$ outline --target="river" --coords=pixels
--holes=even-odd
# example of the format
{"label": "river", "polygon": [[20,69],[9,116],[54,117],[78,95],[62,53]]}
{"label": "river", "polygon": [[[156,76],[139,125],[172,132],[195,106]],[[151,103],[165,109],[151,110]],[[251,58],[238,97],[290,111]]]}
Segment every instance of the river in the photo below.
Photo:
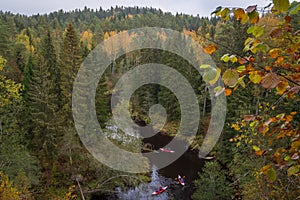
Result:
{"label": "river", "polygon": [[[188,149],[181,157],[171,164],[161,169],[156,170],[155,163],[155,158],[148,156],[151,164],[154,168],[152,170],[152,182],[143,184],[133,189],[123,192],[119,190],[119,199],[130,200],[140,199],[143,200],[157,200],[178,199],[185,200],[191,199],[191,196],[194,190],[193,185],[193,181],[198,178],[198,173],[201,169],[204,163],[198,156],[198,152]],[[158,149],[163,147],[170,142],[173,138],[165,134],[159,133],[152,137],[143,139],[144,143],[152,146],[152,149],[157,151],[159,154],[159,156],[175,156],[171,153],[163,152]],[[154,197],[151,193],[157,189],[158,185],[164,186],[167,185],[169,186],[165,193],[155,196]],[[176,179],[178,175],[184,176],[185,182],[185,186],[181,186]],[[184,141],[175,140],[176,146],[180,147],[186,145]]]}

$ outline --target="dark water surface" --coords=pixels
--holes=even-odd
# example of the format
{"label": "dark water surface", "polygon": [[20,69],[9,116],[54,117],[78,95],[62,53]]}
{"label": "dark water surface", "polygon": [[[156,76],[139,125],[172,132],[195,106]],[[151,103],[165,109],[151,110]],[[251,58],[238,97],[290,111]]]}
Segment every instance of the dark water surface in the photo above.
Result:
{"label": "dark water surface", "polygon": [[[151,148],[148,150],[144,150],[141,152],[145,153],[151,149],[157,153],[151,155],[147,154],[147,157],[150,161],[151,166],[153,166],[151,177],[151,182],[142,184],[138,187],[129,189],[126,191],[117,190],[118,194],[117,196],[110,196],[109,198],[95,197],[91,199],[113,199],[136,200],[140,199],[143,200],[164,200],[171,199],[186,200],[190,199],[194,191],[193,185],[193,181],[198,178],[198,173],[201,169],[204,164],[204,161],[198,157],[198,152],[190,150],[186,142],[178,140],[175,140],[172,137],[165,134],[159,133],[151,137],[146,138],[147,132],[144,136],[141,132],[142,137],[145,137],[142,142]],[[159,159],[167,158],[176,156],[176,151],[176,150],[180,149],[187,149],[179,158],[169,165],[161,169],[157,169],[155,166]],[[174,144],[172,149],[175,153],[162,152],[158,149],[165,147],[172,139]],[[169,185],[168,189],[163,193],[159,195],[152,195],[151,193],[157,189],[160,186],[164,186]],[[185,182],[185,186],[181,186],[176,179],[178,175],[184,176]]]}

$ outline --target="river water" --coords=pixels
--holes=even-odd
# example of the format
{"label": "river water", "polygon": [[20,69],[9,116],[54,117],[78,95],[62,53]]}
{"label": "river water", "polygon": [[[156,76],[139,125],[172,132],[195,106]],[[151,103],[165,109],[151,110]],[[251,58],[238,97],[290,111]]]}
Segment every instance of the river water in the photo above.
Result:
{"label": "river water", "polygon": [[[154,166],[152,170],[151,182],[143,184],[133,189],[129,189],[128,191],[119,191],[118,195],[120,199],[129,200],[158,200],[177,199],[186,200],[191,199],[191,196],[194,190],[193,185],[193,181],[198,178],[198,173],[201,169],[204,163],[198,156],[198,152],[188,149],[181,157],[171,164],[164,168],[157,170],[155,166],[155,158],[149,157],[150,163]],[[162,156],[173,156],[172,153],[162,152],[158,149],[163,147],[170,142],[173,138],[169,136],[164,134],[159,133],[152,137],[143,139],[143,143],[152,145],[152,149],[157,151]],[[165,184],[169,186],[167,190],[163,193],[158,195],[152,195],[151,193],[156,190],[157,190],[159,186],[165,186]],[[185,186],[181,186],[176,179],[178,175],[184,176],[185,180]],[[176,146],[186,148],[186,142],[177,140],[176,142]]]}

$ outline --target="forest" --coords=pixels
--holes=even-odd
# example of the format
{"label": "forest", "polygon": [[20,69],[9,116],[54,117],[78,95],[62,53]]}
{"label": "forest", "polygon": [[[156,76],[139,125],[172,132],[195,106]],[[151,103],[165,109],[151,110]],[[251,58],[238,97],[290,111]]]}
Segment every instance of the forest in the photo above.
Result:
{"label": "forest", "polygon": [[[174,14],[153,8],[116,6],[106,10],[85,8],[71,11],[60,10],[46,14],[38,14],[30,16],[0,11],[0,199],[6,200],[57,199],[191,199],[199,200],[248,199],[300,199],[300,113],[300,1],[274,0],[263,9],[251,4],[246,8],[229,8],[220,6],[213,10],[210,17],[193,16],[182,13]],[[127,52],[113,60],[98,82],[95,98],[96,116],[105,136],[117,146],[130,152],[157,151],[168,141],[178,134],[182,115],[179,99],[169,88],[155,84],[143,85],[134,92],[130,99],[130,118],[141,127],[150,123],[149,110],[154,105],[160,104],[166,109],[166,121],[156,137],[149,140],[127,134],[118,127],[113,120],[112,105],[121,109],[127,108],[122,101],[114,105],[110,103],[116,83],[126,72],[144,64],[157,63],[171,67],[181,74],[188,81],[198,100],[200,119],[192,119],[199,124],[195,138],[189,138],[189,145],[186,156],[197,155],[191,159],[191,166],[179,160],[179,166],[188,171],[193,170],[194,175],[182,174],[186,180],[186,185],[180,188],[176,178],[181,169],[177,165],[170,168],[176,172],[170,176],[166,170],[159,170],[152,173],[132,173],[115,170],[98,161],[83,144],[76,130],[72,112],[72,95],[73,85],[80,66],[97,45],[128,30],[146,27],[156,27],[174,30],[187,36],[201,46],[204,53],[212,58],[216,66],[212,66],[204,61],[199,67],[201,74],[186,60],[171,52],[148,48]],[[211,152],[203,158],[197,157],[203,143],[211,120],[214,103],[211,99],[220,96],[226,97],[226,117],[223,129],[219,139]],[[165,192],[157,196],[135,197],[129,196],[141,190],[141,185],[151,185],[154,175],[170,186]],[[171,48],[176,45],[173,40],[162,34],[165,46]],[[146,168],[151,166],[150,162],[142,163]],[[122,44],[122,48],[126,49],[129,44]],[[199,164],[194,164],[196,159]]]}

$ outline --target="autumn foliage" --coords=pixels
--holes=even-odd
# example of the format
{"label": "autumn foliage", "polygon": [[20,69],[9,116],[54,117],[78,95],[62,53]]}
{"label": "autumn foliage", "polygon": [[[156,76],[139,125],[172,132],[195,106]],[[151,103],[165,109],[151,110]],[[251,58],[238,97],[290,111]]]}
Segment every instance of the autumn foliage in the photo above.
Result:
{"label": "autumn foliage", "polygon": [[[294,110],[282,110],[281,103],[289,101],[299,102],[300,80],[300,33],[299,26],[292,23],[293,19],[300,9],[300,2],[295,2],[291,3],[287,0],[275,0],[267,8],[271,9],[271,13],[264,15],[259,14],[257,6],[250,6],[245,9],[241,8],[237,8],[233,9],[218,7],[212,14],[226,21],[230,19],[239,21],[241,25],[246,24],[249,26],[245,34],[249,36],[244,42],[244,47],[243,52],[232,52],[229,50],[227,54],[223,55],[220,59],[223,63],[227,63],[230,67],[222,71],[222,75],[216,74],[205,81],[213,86],[216,78],[221,78],[225,86],[225,96],[235,95],[235,91],[239,88],[250,90],[255,87],[260,86],[260,90],[267,94],[274,96],[276,100],[271,102],[267,100],[259,103],[257,112],[249,115],[245,115],[242,119],[237,121],[230,126],[239,133],[229,140],[235,144],[237,149],[251,149],[253,157],[262,161],[253,171],[257,179],[260,197],[266,196],[275,198],[282,192],[282,199],[288,199],[292,197],[283,195],[286,189],[282,181],[287,180],[290,184],[299,183],[300,171],[300,141],[299,118],[299,105],[292,106]],[[223,48],[209,39],[210,43],[203,46],[205,52],[212,55],[216,52],[217,48]],[[208,69],[210,68],[204,65],[199,67]],[[300,194],[298,190],[294,194]]]}

